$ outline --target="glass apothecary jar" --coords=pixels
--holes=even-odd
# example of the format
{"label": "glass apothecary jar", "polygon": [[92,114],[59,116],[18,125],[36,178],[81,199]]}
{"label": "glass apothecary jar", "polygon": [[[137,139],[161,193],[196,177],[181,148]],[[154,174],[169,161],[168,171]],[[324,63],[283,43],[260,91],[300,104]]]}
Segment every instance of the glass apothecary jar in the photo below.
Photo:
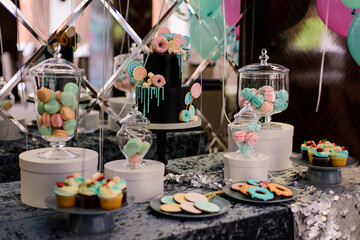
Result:
{"label": "glass apothecary jar", "polygon": [[59,43],[54,43],[55,52],[54,57],[41,62],[29,70],[30,74],[34,84],[35,105],[37,114],[37,126],[41,137],[50,142],[52,149],[38,154],[38,157],[48,159],[65,159],[78,157],[80,153],[64,149],[66,142],[73,138],[76,132],[78,124],[80,86],[84,70],[77,67],[73,64],[61,58],[60,51],[61,47]]}
{"label": "glass apothecary jar", "polygon": [[272,115],[283,111],[287,109],[289,100],[289,69],[281,65],[266,62],[269,60],[266,49],[262,49],[262,54],[259,58],[262,62],[254,64],[247,65],[239,69],[239,85],[241,89],[238,98],[240,107],[244,106],[245,102],[250,102],[250,106],[259,116],[264,117],[264,128],[271,128],[276,126],[270,123]]}
{"label": "glass apothecary jar", "polygon": [[145,166],[145,162],[143,160],[144,157],[149,150],[152,143],[152,132],[147,128],[150,122],[138,109],[137,105],[134,104],[131,111],[120,121],[121,127],[117,134],[117,138],[119,147],[122,152],[126,158],[126,167],[131,168],[140,168]]}
{"label": "glass apothecary jar", "polygon": [[257,142],[259,138],[259,134],[261,129],[261,125],[259,121],[259,117],[254,111],[251,107],[249,101],[247,101],[244,106],[239,113],[234,115],[234,121],[230,125],[230,129],[233,139],[237,145],[239,149],[235,154],[238,159],[252,159],[257,157],[257,153],[253,149],[253,147]]}

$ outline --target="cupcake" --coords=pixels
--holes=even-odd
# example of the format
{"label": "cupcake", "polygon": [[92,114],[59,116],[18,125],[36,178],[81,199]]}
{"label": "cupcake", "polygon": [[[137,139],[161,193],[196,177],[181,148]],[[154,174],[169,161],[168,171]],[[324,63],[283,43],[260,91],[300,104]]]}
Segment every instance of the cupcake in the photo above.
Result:
{"label": "cupcake", "polygon": [[309,161],[308,150],[309,148],[314,147],[316,146],[314,141],[304,141],[304,142],[301,146],[302,159]]}
{"label": "cupcake", "polygon": [[97,196],[97,194],[99,189],[96,184],[92,179],[85,179],[85,180],[81,185],[79,192],[76,197],[76,206],[86,209],[98,208],[99,206],[99,200]]}
{"label": "cupcake", "polygon": [[120,208],[122,204],[123,194],[120,187],[116,185],[113,181],[110,181],[105,183],[100,187],[98,195],[99,200],[101,209],[105,210],[109,210],[116,209]]}
{"label": "cupcake", "polygon": [[[323,148],[319,147],[315,149],[312,149],[313,154],[312,157],[312,164],[315,166],[327,166],[329,165],[329,161],[330,157],[329,158],[330,151],[329,153],[329,148],[321,149]],[[310,154],[309,157],[310,159]]]}
{"label": "cupcake", "polygon": [[342,167],[346,166],[346,164],[348,156],[348,152],[343,145],[343,147],[338,146],[333,149],[330,154],[330,165],[334,167]]}
{"label": "cupcake", "polygon": [[68,182],[73,182],[78,186],[80,187],[81,185],[84,181],[84,177],[82,177],[81,178],[80,173],[75,173],[72,175],[68,175],[66,181],[65,179],[65,184],[70,183]]}
{"label": "cupcake", "polygon": [[127,186],[126,181],[122,178],[118,177],[114,177],[113,179],[113,183],[114,182],[116,186],[120,187],[121,191],[122,189],[123,196],[122,203],[126,202],[127,198]]}
{"label": "cupcake", "polygon": [[54,192],[56,197],[57,205],[58,207],[65,208],[70,208],[75,206],[76,198],[79,188],[75,183],[70,181],[69,183],[61,182],[57,182],[57,186],[55,186]]}
{"label": "cupcake", "polygon": [[95,185],[95,186],[98,190],[103,184],[107,182],[105,178],[104,179],[104,174],[102,174],[98,172],[97,172],[91,176],[91,180],[94,181]]}
{"label": "cupcake", "polygon": [[309,148],[307,152],[308,152],[308,159],[310,164],[314,163],[313,162],[312,155],[313,157],[313,151],[316,150],[316,145],[315,148],[311,147]]}

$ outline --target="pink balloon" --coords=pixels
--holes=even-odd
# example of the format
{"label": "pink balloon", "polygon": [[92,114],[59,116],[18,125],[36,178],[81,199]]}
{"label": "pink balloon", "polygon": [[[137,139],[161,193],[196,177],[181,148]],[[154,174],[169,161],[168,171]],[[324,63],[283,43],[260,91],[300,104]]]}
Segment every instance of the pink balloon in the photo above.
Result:
{"label": "pink balloon", "polygon": [[[225,10],[225,20],[228,26],[233,26],[238,22],[241,17],[240,13],[241,7],[241,0],[224,0]],[[240,26],[238,26],[235,30],[235,32],[238,36],[240,32]]]}
{"label": "pink balloon", "polygon": [[[336,33],[342,36],[347,37],[349,27],[352,21],[354,16],[351,14],[352,10],[347,7],[343,4],[341,0],[317,0],[316,4],[317,8],[317,10],[322,21],[326,24],[326,18],[328,6],[328,2],[329,3],[328,22],[328,28],[329,28]],[[355,11],[359,13],[359,10]]]}

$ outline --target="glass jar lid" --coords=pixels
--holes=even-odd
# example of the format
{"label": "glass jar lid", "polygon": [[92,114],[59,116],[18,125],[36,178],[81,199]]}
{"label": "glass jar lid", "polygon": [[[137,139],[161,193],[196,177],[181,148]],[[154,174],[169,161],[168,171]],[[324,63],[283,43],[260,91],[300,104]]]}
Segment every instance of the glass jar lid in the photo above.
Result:
{"label": "glass jar lid", "polygon": [[55,51],[54,53],[54,57],[43,61],[30,69],[29,71],[31,75],[36,76],[41,76],[58,75],[62,77],[70,76],[68,77],[80,76],[83,74],[84,70],[77,67],[77,66],[70,62],[62,58],[60,53],[61,47],[60,42],[59,44],[58,42],[54,44]]}
{"label": "glass jar lid", "polygon": [[255,112],[250,106],[250,101],[246,102],[244,107],[241,110],[241,111],[234,115],[234,119],[233,123],[234,125],[239,124],[247,123],[251,122],[255,122],[259,120],[259,117]]}
{"label": "glass jar lid", "polygon": [[133,104],[135,105],[132,105],[132,109],[120,122],[122,125],[127,126],[135,126],[139,125],[140,126],[142,125],[147,126],[150,122],[139,110],[138,112],[138,108],[137,104]]}
{"label": "glass jar lid", "polygon": [[267,62],[269,58],[267,54],[267,49],[263,49],[261,50],[262,54],[259,58],[262,62],[258,63],[247,65],[239,69],[239,73],[252,74],[270,75],[271,74],[287,74],[289,73],[289,69],[281,65]]}

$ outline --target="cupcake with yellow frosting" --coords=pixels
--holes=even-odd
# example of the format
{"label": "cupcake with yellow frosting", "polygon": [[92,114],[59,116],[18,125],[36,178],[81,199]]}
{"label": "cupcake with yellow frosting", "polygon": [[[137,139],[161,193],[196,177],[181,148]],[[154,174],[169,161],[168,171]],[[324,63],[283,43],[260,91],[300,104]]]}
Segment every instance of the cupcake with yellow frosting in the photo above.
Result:
{"label": "cupcake with yellow frosting", "polygon": [[122,204],[123,195],[122,191],[120,187],[116,185],[114,181],[110,181],[105,183],[100,187],[98,195],[99,200],[101,209],[106,210],[111,210],[120,208]]}
{"label": "cupcake with yellow frosting", "polygon": [[337,146],[331,151],[330,156],[330,165],[334,167],[342,167],[346,166],[346,164],[348,157],[349,154],[347,150],[346,151],[344,145],[343,147]]}
{"label": "cupcake with yellow frosting", "polygon": [[76,198],[79,189],[78,185],[76,185],[74,181],[71,181],[67,183],[63,182],[57,182],[57,184],[55,187],[54,192],[56,197],[57,205],[58,207],[65,208],[70,208],[75,206]]}

